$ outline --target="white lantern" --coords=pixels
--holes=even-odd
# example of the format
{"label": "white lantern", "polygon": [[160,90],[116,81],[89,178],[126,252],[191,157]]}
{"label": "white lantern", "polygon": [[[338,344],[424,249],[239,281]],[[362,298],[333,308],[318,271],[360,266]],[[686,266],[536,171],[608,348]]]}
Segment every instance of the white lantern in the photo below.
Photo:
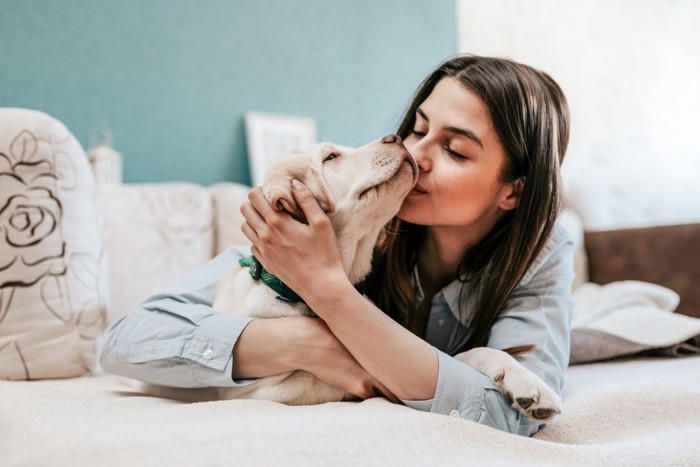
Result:
{"label": "white lantern", "polygon": [[95,146],[91,147],[87,154],[94,175],[95,181],[98,186],[122,184],[122,155],[114,149],[111,144],[112,138],[111,132],[103,128],[102,135],[103,142]]}

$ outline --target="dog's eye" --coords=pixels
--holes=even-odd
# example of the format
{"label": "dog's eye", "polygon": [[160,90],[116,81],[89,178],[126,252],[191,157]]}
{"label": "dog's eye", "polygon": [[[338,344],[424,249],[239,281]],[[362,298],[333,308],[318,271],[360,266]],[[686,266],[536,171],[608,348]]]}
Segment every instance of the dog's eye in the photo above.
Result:
{"label": "dog's eye", "polygon": [[329,154],[324,158],[324,162],[326,162],[337,158],[340,157],[340,154],[334,152]]}

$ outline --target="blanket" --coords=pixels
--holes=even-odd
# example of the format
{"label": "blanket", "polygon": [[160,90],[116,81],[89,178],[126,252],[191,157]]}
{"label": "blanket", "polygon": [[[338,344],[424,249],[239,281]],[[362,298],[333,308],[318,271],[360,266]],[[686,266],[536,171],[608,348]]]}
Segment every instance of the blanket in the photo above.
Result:
{"label": "blanket", "polygon": [[568,368],[562,415],[529,439],[456,418],[417,411],[378,398],[357,403],[343,402],[304,407],[291,407],[267,401],[241,400],[189,403],[144,396],[122,379],[108,375],[58,380],[26,381],[0,381],[0,462],[3,466],[66,465],[150,466],[157,465],[285,465],[321,466],[334,465],[582,465],[659,465],[700,465],[700,356],[677,359],[652,358],[583,365]]}
{"label": "blanket", "polygon": [[676,292],[662,286],[639,281],[627,280],[601,285],[587,282],[574,290],[575,308],[572,322],[571,341],[571,364],[598,361],[645,352],[664,353],[670,355],[689,353],[700,353],[700,319],[674,313],[679,304],[680,298]]}

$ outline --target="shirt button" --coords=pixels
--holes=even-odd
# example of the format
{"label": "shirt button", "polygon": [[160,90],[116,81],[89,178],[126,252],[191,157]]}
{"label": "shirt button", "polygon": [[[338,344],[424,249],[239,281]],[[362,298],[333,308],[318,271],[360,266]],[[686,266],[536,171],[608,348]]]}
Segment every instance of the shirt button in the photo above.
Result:
{"label": "shirt button", "polygon": [[445,319],[441,318],[437,320],[437,326],[441,328],[445,325]]}
{"label": "shirt button", "polygon": [[449,416],[454,417],[460,417],[460,412],[458,410],[454,409],[450,411]]}
{"label": "shirt button", "polygon": [[208,349],[203,353],[203,357],[208,360],[210,360],[213,358],[214,354],[213,350],[212,349]]}

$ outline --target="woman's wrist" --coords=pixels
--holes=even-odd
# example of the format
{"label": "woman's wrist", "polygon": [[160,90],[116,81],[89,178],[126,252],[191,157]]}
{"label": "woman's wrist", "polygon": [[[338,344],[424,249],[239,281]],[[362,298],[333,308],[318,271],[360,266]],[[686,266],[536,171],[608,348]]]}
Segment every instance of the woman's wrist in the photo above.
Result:
{"label": "woman's wrist", "polygon": [[297,344],[303,337],[305,330],[305,324],[299,320],[305,318],[289,317],[291,318],[259,319],[251,321],[242,332],[232,351],[233,365],[232,378],[237,379],[255,378],[279,374],[298,369]]}
{"label": "woman's wrist", "polygon": [[324,319],[330,318],[327,313],[332,313],[334,308],[333,304],[337,303],[350,294],[356,293],[354,286],[350,282],[343,270],[335,272],[331,272],[318,275],[316,279],[308,284],[308,292],[302,295],[309,307],[319,316]]}
{"label": "woman's wrist", "polygon": [[309,347],[309,343],[313,342],[317,338],[318,334],[315,330],[318,320],[312,318],[299,316],[297,317],[279,318],[286,321],[283,334],[279,336],[280,341],[278,348],[281,355],[278,356],[280,363],[293,370],[308,369],[310,360],[318,357],[316,356]]}

